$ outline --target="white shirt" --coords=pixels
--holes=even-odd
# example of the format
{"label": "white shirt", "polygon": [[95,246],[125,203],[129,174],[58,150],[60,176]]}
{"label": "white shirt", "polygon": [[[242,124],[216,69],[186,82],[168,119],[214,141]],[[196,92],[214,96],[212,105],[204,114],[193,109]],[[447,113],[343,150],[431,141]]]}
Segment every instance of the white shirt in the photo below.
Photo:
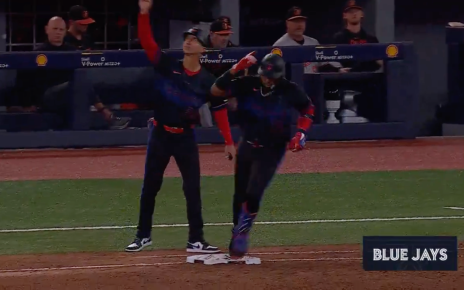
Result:
{"label": "white shirt", "polygon": [[[273,46],[301,46],[301,44],[297,42],[293,39],[286,33],[273,44]],[[318,73],[318,67],[328,63],[320,62],[305,62],[304,65],[304,72],[307,74]],[[304,41],[303,46],[315,46],[321,44],[316,39],[303,35]],[[329,62],[335,67],[341,67],[340,63],[334,62]]]}

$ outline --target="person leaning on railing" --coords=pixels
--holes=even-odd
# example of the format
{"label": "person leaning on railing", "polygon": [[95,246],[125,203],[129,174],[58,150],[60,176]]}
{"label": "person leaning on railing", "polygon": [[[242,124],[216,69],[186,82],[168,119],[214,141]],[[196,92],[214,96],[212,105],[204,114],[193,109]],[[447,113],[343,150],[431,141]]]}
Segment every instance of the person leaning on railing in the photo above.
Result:
{"label": "person leaning on railing", "polygon": [[[23,107],[27,107],[29,112],[39,111],[55,113],[61,115],[65,121],[68,113],[68,100],[67,96],[70,79],[73,77],[74,70],[70,69],[60,69],[44,68],[46,69],[22,70],[18,71],[15,89],[21,102]],[[52,52],[65,51],[76,51],[75,47],[64,43],[64,37],[66,30],[66,25],[64,21],[61,17],[52,17],[49,21],[46,27],[47,40],[34,50],[37,51],[48,51]],[[102,104],[92,85],[89,85],[85,92],[86,96],[95,107],[103,116],[108,123],[111,129],[123,129],[127,127],[131,118],[123,118],[115,117],[111,111]]]}

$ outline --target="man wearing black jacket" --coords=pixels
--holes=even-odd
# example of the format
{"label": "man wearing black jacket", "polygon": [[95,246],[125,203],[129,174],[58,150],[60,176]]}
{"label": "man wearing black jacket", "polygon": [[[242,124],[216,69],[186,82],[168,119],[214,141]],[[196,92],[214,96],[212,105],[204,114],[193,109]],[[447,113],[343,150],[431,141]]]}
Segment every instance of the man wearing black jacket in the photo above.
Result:
{"label": "man wearing black jacket", "polygon": [[[379,43],[379,42],[376,36],[368,34],[362,27],[362,19],[364,16],[363,8],[353,0],[351,0],[345,5],[343,13],[343,18],[346,24],[345,28],[334,35],[332,43],[335,44],[356,44]],[[365,61],[363,62],[347,60],[345,61],[341,61],[342,67],[341,72],[371,72],[379,70],[382,66],[382,61]]]}
{"label": "man wearing black jacket", "polygon": [[[75,72],[71,69],[58,69],[42,68],[44,69],[24,70],[18,71],[16,82],[16,89],[23,107],[29,108],[29,111],[36,111],[38,106],[40,111],[51,112],[61,115],[65,121],[70,109],[67,94],[70,80]],[[64,43],[64,38],[66,31],[66,25],[64,21],[61,17],[52,17],[49,21],[46,27],[47,41],[35,49],[35,51],[76,51],[75,47]],[[85,93],[85,97],[89,97],[89,104],[94,105],[96,109],[100,112],[109,123],[111,129],[123,129],[128,126],[130,119],[114,117],[112,112],[102,104],[98,96],[91,85]]]}
{"label": "man wearing black jacket", "polygon": [[[372,121],[381,121],[383,117],[379,114],[381,104],[375,97],[377,86],[374,76],[373,79],[363,80],[330,80],[325,82],[325,96],[327,109],[331,112],[337,111],[336,116],[342,123],[360,123]],[[343,11],[343,19],[345,23],[345,28],[334,35],[331,44],[359,45],[371,43],[379,43],[377,37],[369,34],[362,28],[362,20],[364,16],[363,8],[354,0],[350,0],[345,5]],[[342,60],[339,62],[341,67],[334,67],[330,65],[324,66],[324,72],[338,72],[342,73],[359,72],[375,72],[380,70],[384,66],[381,60],[362,61]],[[333,118],[329,118],[330,122],[339,122]]]}

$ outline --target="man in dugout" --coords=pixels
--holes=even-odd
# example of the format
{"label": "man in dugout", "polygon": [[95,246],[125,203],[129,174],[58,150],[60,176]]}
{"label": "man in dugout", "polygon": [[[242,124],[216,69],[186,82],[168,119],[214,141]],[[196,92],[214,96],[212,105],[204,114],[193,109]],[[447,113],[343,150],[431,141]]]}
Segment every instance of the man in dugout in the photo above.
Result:
{"label": "man in dugout", "polygon": [[[27,108],[27,111],[32,112],[36,111],[54,113],[62,117],[65,125],[71,108],[67,96],[70,81],[74,73],[73,69],[63,69],[42,68],[30,70],[19,70],[17,75],[15,89],[22,107]],[[76,51],[75,47],[65,43],[64,39],[66,32],[66,22],[60,17],[55,17],[51,18],[45,28],[47,36],[47,40],[34,50],[41,52]],[[92,104],[108,123],[110,129],[125,129],[130,123],[131,118],[120,118],[115,116],[101,101],[90,84],[82,93],[82,97],[89,99],[89,108]]]}
{"label": "man in dugout", "polygon": [[[232,43],[230,39],[233,32],[230,18],[227,16],[219,16],[215,21],[211,23],[210,27],[210,31],[208,35],[204,40],[205,46],[207,48],[219,49],[223,49],[233,47],[239,47]],[[211,73],[216,77],[219,77],[231,68],[235,64],[226,62],[224,63],[203,63],[203,67],[204,67]],[[236,105],[236,100],[232,98],[229,101],[229,108],[234,110]],[[202,119],[205,119],[204,115],[208,115],[204,110],[209,110],[209,106],[204,106],[201,110],[202,115]],[[231,123],[235,123],[235,118],[234,113],[229,112],[229,118]],[[248,71],[244,72],[248,74]]]}
{"label": "man in dugout", "polygon": [[[326,100],[337,100],[341,99],[343,102],[336,114],[338,119],[345,123],[370,122],[377,122],[382,121],[381,110],[381,102],[375,98],[377,87],[376,81],[368,80],[352,80],[348,81],[340,80],[330,80],[326,82]],[[348,0],[343,9],[343,14],[344,28],[333,36],[331,44],[354,45],[358,45],[374,43],[379,43],[377,37],[366,32],[362,27],[362,22],[365,16],[363,8],[356,0]],[[362,61],[340,60],[341,68],[335,68],[334,71],[345,73],[356,72],[369,73],[380,72],[383,67],[383,60]]]}

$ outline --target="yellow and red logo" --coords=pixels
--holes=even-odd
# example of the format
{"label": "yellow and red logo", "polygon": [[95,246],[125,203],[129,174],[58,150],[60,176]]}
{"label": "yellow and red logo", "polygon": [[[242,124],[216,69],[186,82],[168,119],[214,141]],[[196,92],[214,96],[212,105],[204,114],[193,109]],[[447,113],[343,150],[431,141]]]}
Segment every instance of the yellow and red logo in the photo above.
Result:
{"label": "yellow and red logo", "polygon": [[271,54],[276,54],[282,57],[283,56],[282,51],[282,50],[278,48],[274,48],[271,50]]}
{"label": "yellow and red logo", "polygon": [[43,54],[39,54],[36,58],[36,62],[38,66],[46,66],[46,65],[48,61],[48,60],[47,56]]}
{"label": "yellow and red logo", "polygon": [[397,46],[393,44],[389,45],[388,45],[386,49],[386,53],[389,58],[394,58],[398,56],[399,50]]}

